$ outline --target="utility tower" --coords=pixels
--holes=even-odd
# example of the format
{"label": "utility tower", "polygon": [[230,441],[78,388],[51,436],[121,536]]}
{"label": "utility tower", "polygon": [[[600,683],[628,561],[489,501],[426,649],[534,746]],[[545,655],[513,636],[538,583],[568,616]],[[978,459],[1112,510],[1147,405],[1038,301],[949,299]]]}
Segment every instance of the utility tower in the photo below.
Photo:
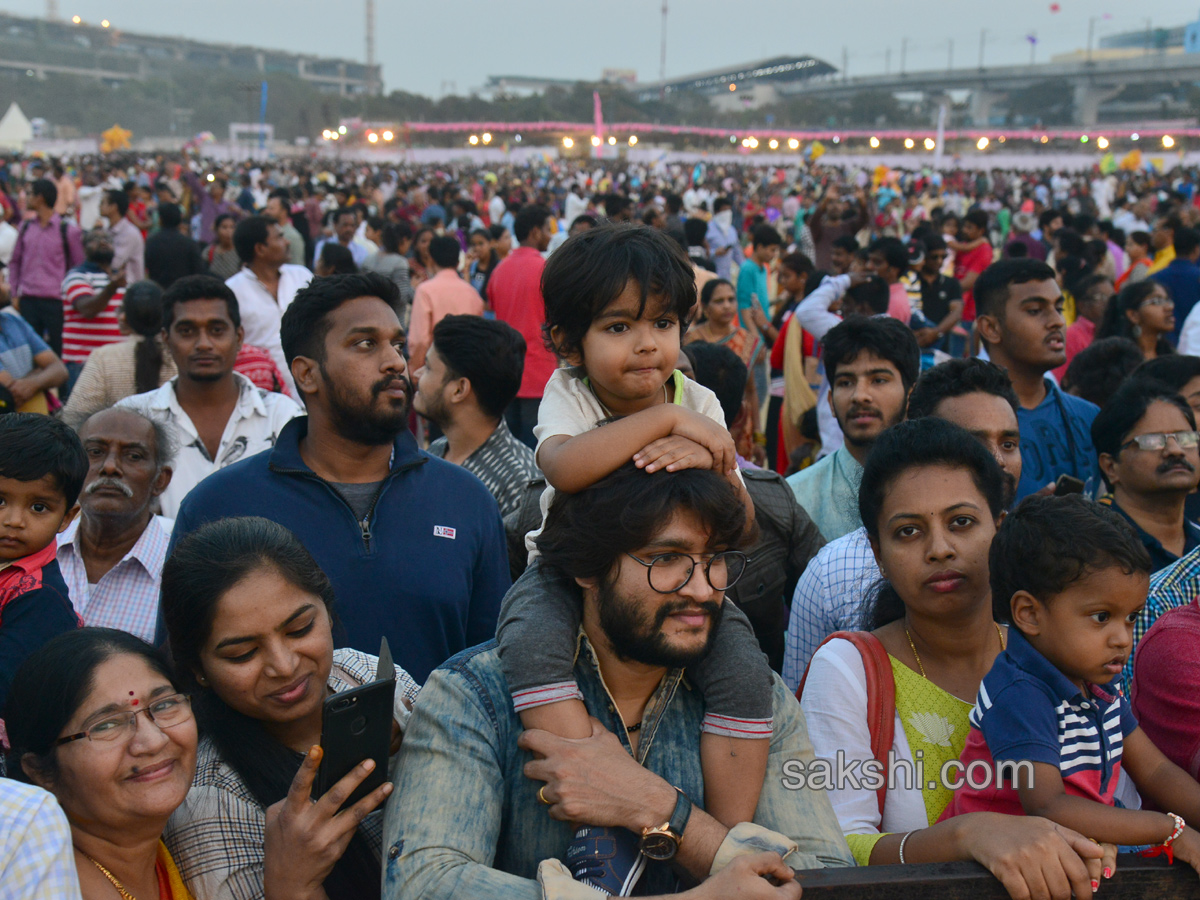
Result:
{"label": "utility tower", "polygon": [[665,81],[666,65],[667,31],[668,7],[668,0],[663,0],[662,5],[662,22],[661,33],[660,56],[660,81]]}
{"label": "utility tower", "polygon": [[375,54],[375,0],[365,0],[365,39],[367,75],[367,94],[373,96],[379,93],[380,87],[375,72],[376,59]]}
{"label": "utility tower", "polygon": [[59,20],[57,0],[46,0],[46,18],[50,21],[57,21]]}

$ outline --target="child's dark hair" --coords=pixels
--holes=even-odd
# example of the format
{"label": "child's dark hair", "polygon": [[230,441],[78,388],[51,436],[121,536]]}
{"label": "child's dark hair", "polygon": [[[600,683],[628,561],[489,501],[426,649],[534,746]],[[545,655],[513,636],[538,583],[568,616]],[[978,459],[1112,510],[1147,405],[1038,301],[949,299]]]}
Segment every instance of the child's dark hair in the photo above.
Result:
{"label": "child's dark hair", "polygon": [[29,413],[13,413],[0,417],[0,476],[23,482],[34,482],[48,475],[52,476],[63,494],[69,510],[77,501],[88,471],[87,457],[75,432],[61,421],[44,415]]}
{"label": "child's dark hair", "polygon": [[1062,387],[1069,392],[1093,403],[1103,409],[1131,373],[1135,371],[1142,365],[1144,357],[1138,345],[1127,337],[1107,337],[1096,339],[1072,358],[1062,381]]}
{"label": "child's dark hair", "polygon": [[[859,493],[859,514],[868,534],[877,541],[879,536],[879,519],[885,498],[894,483],[904,472],[917,467],[942,466],[968,470],[976,486],[986,501],[992,518],[998,518],[1004,509],[1005,489],[1004,477],[995,459],[983,444],[959,426],[939,418],[927,417],[900,423],[884,431],[875,442],[865,465]],[[872,630],[904,616],[905,608],[902,600],[889,583],[882,581],[868,613],[866,627]]]}
{"label": "child's dark hair", "polygon": [[991,545],[989,560],[994,616],[999,621],[1011,623],[1011,598],[1019,591],[1026,591],[1045,605],[1074,583],[1094,572],[1110,568],[1119,568],[1127,575],[1139,572],[1150,573],[1151,563],[1148,552],[1127,520],[1112,509],[1075,494],[1061,497],[1035,495],[1026,498],[1005,519]]}
{"label": "child's dark hair", "polygon": [[593,320],[633,282],[640,293],[639,317],[645,314],[651,298],[655,300],[655,314],[676,316],[683,330],[696,299],[694,269],[679,244],[660,230],[638,225],[603,225],[578,235],[561,246],[547,262],[542,279],[542,291],[545,307],[544,339],[548,348],[560,357],[581,354],[581,343]]}

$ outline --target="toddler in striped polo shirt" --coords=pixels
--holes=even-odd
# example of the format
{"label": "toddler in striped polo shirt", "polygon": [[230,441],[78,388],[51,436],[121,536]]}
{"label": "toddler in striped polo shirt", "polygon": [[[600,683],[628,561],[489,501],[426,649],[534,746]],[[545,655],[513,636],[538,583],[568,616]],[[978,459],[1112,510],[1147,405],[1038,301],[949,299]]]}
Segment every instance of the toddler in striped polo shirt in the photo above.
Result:
{"label": "toddler in striped polo shirt", "polygon": [[[1140,729],[1120,688],[1120,675],[1133,646],[1132,629],[1148,593],[1150,561],[1146,550],[1127,521],[1111,509],[1076,496],[1030,496],[1005,519],[990,550],[990,578],[996,619],[1010,623],[1008,645],[981,684],[961,762],[963,778],[943,818],[978,810],[1042,816],[1098,841],[1118,845],[1155,845],[1150,852],[1176,856],[1200,871],[1200,834],[1185,822],[1200,822],[1200,784],[1168,760]],[[1149,806],[1158,810],[1123,808],[1117,789],[1122,768]]]}

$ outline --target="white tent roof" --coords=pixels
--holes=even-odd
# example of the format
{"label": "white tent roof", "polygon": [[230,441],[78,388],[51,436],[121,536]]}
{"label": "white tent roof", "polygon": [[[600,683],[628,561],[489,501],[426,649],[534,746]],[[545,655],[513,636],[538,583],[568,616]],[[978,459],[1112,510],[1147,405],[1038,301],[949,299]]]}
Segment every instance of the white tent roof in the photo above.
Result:
{"label": "white tent roof", "polygon": [[11,150],[23,150],[25,142],[33,139],[33,128],[31,123],[20,108],[18,104],[14,101],[0,120],[0,149]]}

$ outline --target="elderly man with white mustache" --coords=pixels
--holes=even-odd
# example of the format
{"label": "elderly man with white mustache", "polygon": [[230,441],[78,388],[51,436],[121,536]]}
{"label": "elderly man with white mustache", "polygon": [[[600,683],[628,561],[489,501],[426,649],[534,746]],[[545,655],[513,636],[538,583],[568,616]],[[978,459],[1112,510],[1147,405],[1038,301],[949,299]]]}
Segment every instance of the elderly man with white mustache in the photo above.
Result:
{"label": "elderly man with white mustache", "polygon": [[75,609],[85,625],[117,628],[153,642],[158,612],[161,570],[167,553],[173,521],[154,514],[156,502],[171,480],[175,440],[169,424],[156,421],[131,408],[115,407],[92,414],[77,430],[89,462],[89,471],[79,499],[81,514],[58,537],[57,559]]}

